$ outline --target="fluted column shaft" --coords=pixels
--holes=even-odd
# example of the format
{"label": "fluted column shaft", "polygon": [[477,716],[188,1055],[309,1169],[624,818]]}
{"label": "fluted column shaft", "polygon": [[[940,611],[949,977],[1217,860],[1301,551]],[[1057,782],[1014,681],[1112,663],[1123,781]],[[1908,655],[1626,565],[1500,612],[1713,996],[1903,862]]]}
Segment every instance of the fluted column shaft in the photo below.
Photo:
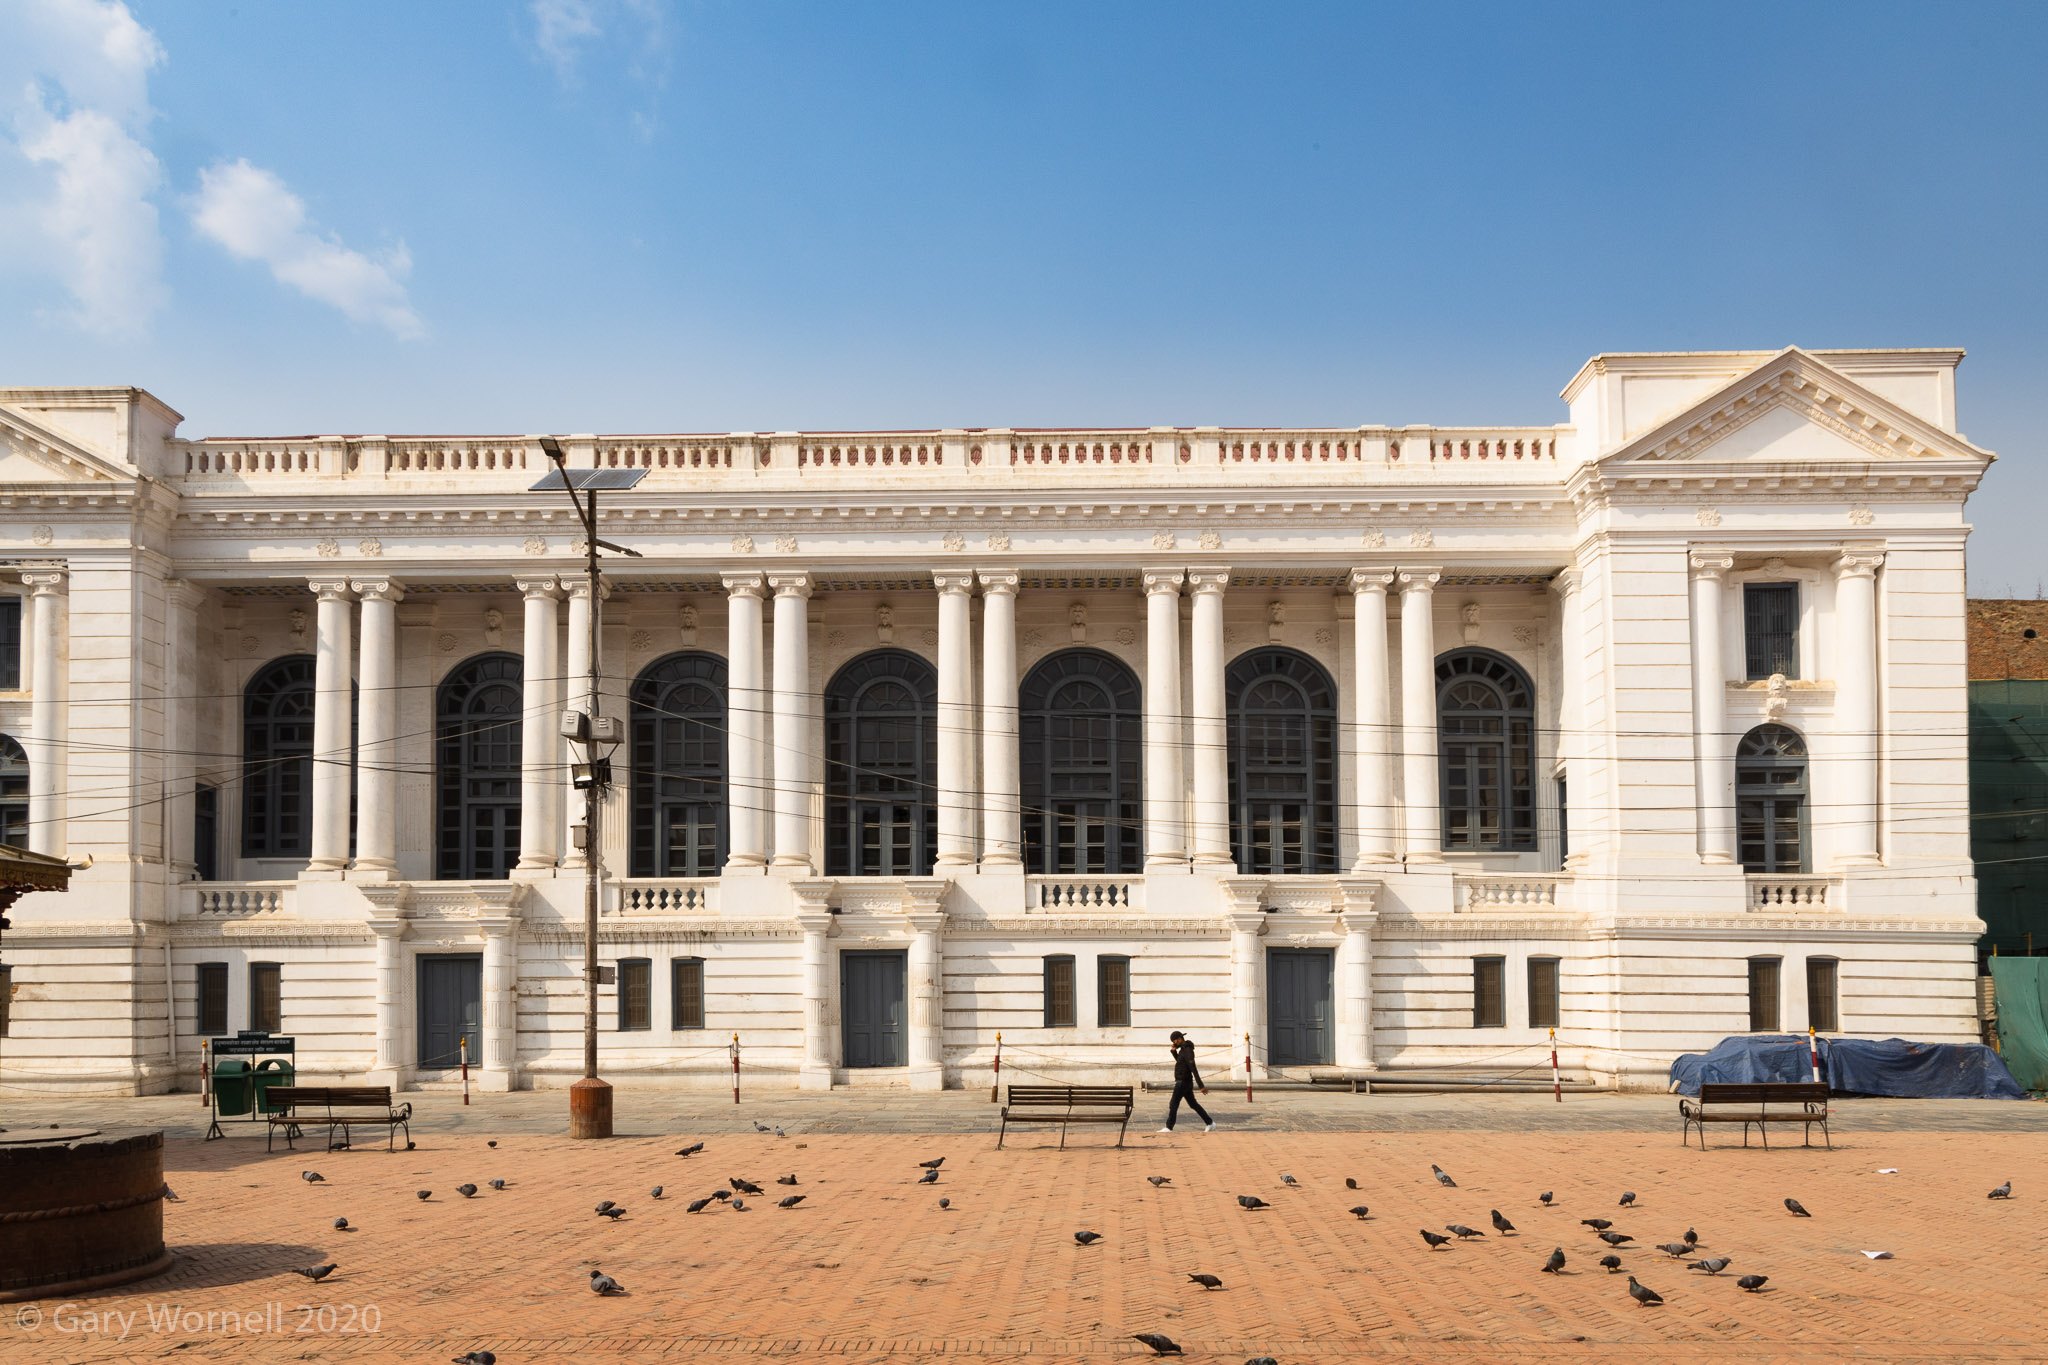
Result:
{"label": "fluted column shaft", "polygon": [[524,600],[523,626],[520,851],[516,869],[531,873],[555,868],[560,856],[560,796],[566,776],[557,769],[559,724],[559,587],[554,577],[518,581]]}
{"label": "fluted column shaft", "polygon": [[1358,570],[1350,576],[1354,600],[1354,717],[1357,733],[1357,793],[1358,867],[1394,862],[1399,811],[1394,800],[1393,770],[1396,739],[1391,727],[1387,594],[1395,575],[1389,571]]}
{"label": "fluted column shaft", "polygon": [[406,984],[403,969],[405,956],[402,942],[408,922],[403,914],[374,915],[367,923],[375,938],[375,1067],[370,1074],[372,1083],[396,1085],[410,1065],[401,1049],[405,1020]]}
{"label": "fluted column shaft", "polygon": [[1873,547],[1847,549],[1835,563],[1838,658],[1832,671],[1836,682],[1835,727],[1842,757],[1838,789],[1841,793],[1835,863],[1837,867],[1873,866],[1879,862],[1877,830],[1879,755],[1882,746],[1879,706],[1875,577],[1885,558],[1882,552]]}
{"label": "fluted column shaft", "polygon": [[360,602],[361,620],[358,745],[359,783],[357,850],[353,866],[360,872],[390,874],[396,871],[399,754],[398,745],[397,604],[404,596],[403,588],[388,579],[357,579],[351,584]]}
{"label": "fluted column shaft", "polygon": [[728,665],[728,864],[729,869],[756,868],[766,863],[768,811],[772,803],[766,744],[770,703],[765,685],[763,644],[765,580],[759,572],[723,574],[728,597],[727,661]]}
{"label": "fluted column shaft", "polygon": [[802,932],[802,961],[803,1057],[799,1074],[800,1089],[830,1089],[833,1069],[830,1053],[832,983],[829,938],[836,921],[830,912],[821,908],[798,911],[797,921]]}
{"label": "fluted column shaft", "polygon": [[1336,969],[1338,978],[1336,1061],[1339,1066],[1352,1071],[1372,1069],[1372,1006],[1373,932],[1378,917],[1372,912],[1346,911],[1340,916],[1344,933],[1337,955]]}
{"label": "fluted column shaft", "polygon": [[1017,572],[982,570],[979,575],[983,596],[982,784],[982,867],[1013,867],[1021,864],[1021,815],[1016,618]]}
{"label": "fluted column shaft", "polygon": [[1690,558],[1693,635],[1692,670],[1693,677],[1699,853],[1703,864],[1727,865],[1734,860],[1733,742],[1726,732],[1726,682],[1723,649],[1723,584],[1734,561],[1725,553],[1693,553]]}
{"label": "fluted column shaft", "polygon": [[909,1034],[908,1058],[911,1088],[918,1090],[938,1090],[943,1088],[942,1042],[943,1008],[943,913],[938,911],[915,912],[906,917],[913,936],[908,956]]}
{"label": "fluted column shaft", "polygon": [[345,579],[313,580],[310,588],[317,594],[311,828],[309,871],[340,873],[348,861],[351,776],[352,627],[349,585]]}
{"label": "fluted column shaft", "polygon": [[1145,851],[1148,870],[1186,866],[1182,743],[1179,597],[1183,570],[1146,570],[1141,577],[1147,601],[1147,674],[1144,686]]}
{"label": "fluted column shaft", "polygon": [[1231,965],[1232,1029],[1229,1041],[1232,1072],[1242,1077],[1247,1034],[1252,1040],[1253,1072],[1260,1075],[1268,1073],[1263,1049],[1266,1041],[1264,966],[1260,949],[1260,937],[1266,930],[1266,915],[1260,910],[1236,910],[1229,913],[1231,925]]}
{"label": "fluted column shaft", "polygon": [[1414,864],[1441,863],[1441,819],[1433,606],[1433,590],[1441,575],[1436,569],[1402,569],[1398,575],[1401,592],[1401,654],[1404,805],[1406,810],[1406,862]]}
{"label": "fluted column shaft", "polygon": [[1191,629],[1192,674],[1190,735],[1193,770],[1193,863],[1209,867],[1236,870],[1231,842],[1225,673],[1226,663],[1223,623],[1223,597],[1230,577],[1226,570],[1191,570],[1187,578],[1193,593]]}
{"label": "fluted column shaft", "polygon": [[31,590],[31,643],[29,743],[29,850],[62,858],[66,853],[67,784],[65,779],[67,752],[63,739],[68,724],[66,674],[66,572],[56,568],[38,568],[22,572],[21,579]]}
{"label": "fluted column shaft", "polygon": [[483,1088],[490,1090],[510,1090],[516,1068],[516,998],[518,967],[518,918],[511,916],[481,917],[477,924],[483,934],[481,1057],[471,1057],[471,1065],[483,1071]]}
{"label": "fluted column shaft", "polygon": [[806,691],[808,683],[808,598],[812,590],[811,576],[801,572],[768,574],[768,584],[775,594],[773,674],[774,698],[773,731],[773,768],[775,787],[774,868],[807,874],[812,868],[809,808],[810,804]]}
{"label": "fluted column shaft", "polygon": [[938,593],[937,766],[937,869],[959,870],[973,867],[976,861],[973,830],[977,800],[974,779],[975,736],[973,710],[971,607],[972,572],[933,574]]}

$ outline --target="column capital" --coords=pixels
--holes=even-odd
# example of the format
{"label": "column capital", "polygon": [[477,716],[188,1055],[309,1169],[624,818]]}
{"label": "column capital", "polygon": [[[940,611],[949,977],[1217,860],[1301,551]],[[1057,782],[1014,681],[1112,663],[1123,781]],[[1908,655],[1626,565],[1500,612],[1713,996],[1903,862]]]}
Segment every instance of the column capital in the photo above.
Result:
{"label": "column capital", "polygon": [[[590,582],[587,574],[574,577],[563,576],[560,580],[560,587],[564,595],[569,599],[586,600],[590,597]],[[611,594],[611,585],[600,576],[598,587],[598,598],[600,602],[607,600]]]}
{"label": "column capital", "polygon": [[975,583],[975,573],[970,570],[934,570],[932,574],[935,587],[940,594],[966,594],[971,592]]}
{"label": "column capital", "polygon": [[1256,937],[1263,934],[1267,928],[1268,918],[1264,911],[1256,909],[1250,911],[1233,909],[1226,914],[1234,934],[1243,934]]}
{"label": "column capital", "polygon": [[347,600],[351,594],[351,585],[346,578],[311,578],[308,583],[309,588],[321,602]]}
{"label": "column capital", "polygon": [[777,598],[807,598],[812,595],[814,584],[813,577],[808,571],[768,572],[766,579],[769,588]]}
{"label": "column capital", "polygon": [[1168,569],[1145,569],[1141,571],[1141,582],[1143,590],[1147,595],[1170,593],[1177,597],[1186,574],[1182,568]]}
{"label": "column capital", "polygon": [[977,571],[977,576],[984,595],[1014,595],[1019,591],[1021,573],[1015,569],[982,569]]}
{"label": "column capital", "polygon": [[1884,564],[1885,554],[1880,546],[1845,546],[1839,556],[1832,564],[1838,579],[1869,578]]}
{"label": "column capital", "polygon": [[730,571],[721,573],[721,582],[730,596],[760,598],[766,596],[766,584],[763,574],[758,571]]}
{"label": "column capital", "polygon": [[557,599],[560,595],[560,587],[557,579],[554,575],[536,578],[520,578],[514,580],[514,585],[526,600],[547,599]]}
{"label": "column capital", "polygon": [[1230,572],[1228,568],[1205,567],[1187,570],[1186,579],[1191,591],[1196,594],[1221,593],[1229,586]]}
{"label": "column capital", "polygon": [[359,578],[350,580],[350,587],[359,599],[365,601],[383,601],[395,604],[403,600],[406,591],[402,585],[390,578]]}
{"label": "column capital", "polygon": [[1350,591],[1355,595],[1374,592],[1385,594],[1395,581],[1396,575],[1393,571],[1381,569],[1354,569],[1349,576]]}
{"label": "column capital", "polygon": [[188,579],[172,577],[165,580],[165,588],[168,601],[173,607],[186,608],[198,605],[206,599],[209,589]]}
{"label": "column capital", "polygon": [[20,581],[33,590],[32,596],[41,597],[58,595],[63,592],[68,572],[59,566],[35,566],[22,568],[19,573]]}
{"label": "column capital", "polygon": [[1575,567],[1569,567],[1559,571],[1552,580],[1551,587],[1561,597],[1568,598],[1574,595],[1582,585],[1582,571]]}
{"label": "column capital", "polygon": [[1378,877],[1340,876],[1337,880],[1341,901],[1341,909],[1348,930],[1355,916],[1361,918],[1361,922],[1369,926],[1384,882]]}
{"label": "column capital", "polygon": [[796,878],[789,881],[788,886],[798,902],[798,917],[801,921],[805,915],[830,915],[829,900],[836,886],[836,880],[825,878]]}
{"label": "column capital", "polygon": [[1691,575],[1695,581],[1716,581],[1734,568],[1734,557],[1727,552],[1714,550],[1702,551],[1690,551],[1688,562]]}
{"label": "column capital", "polygon": [[1442,578],[1442,571],[1441,567],[1409,568],[1405,567],[1398,570],[1397,575],[1401,590],[1404,594],[1432,591]]}
{"label": "column capital", "polygon": [[806,935],[815,935],[821,938],[828,938],[836,932],[838,925],[838,916],[826,909],[800,910],[795,917],[797,924]]}

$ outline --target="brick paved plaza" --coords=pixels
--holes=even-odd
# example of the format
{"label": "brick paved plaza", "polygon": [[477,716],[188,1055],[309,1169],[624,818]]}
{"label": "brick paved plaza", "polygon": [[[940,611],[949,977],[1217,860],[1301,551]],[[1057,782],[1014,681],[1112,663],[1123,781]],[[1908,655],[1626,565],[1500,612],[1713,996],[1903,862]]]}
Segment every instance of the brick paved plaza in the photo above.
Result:
{"label": "brick paved plaza", "polygon": [[[983,1096],[915,1097],[935,1132],[917,1133],[912,1096],[765,1097],[737,1110],[708,1096],[621,1094],[621,1128],[643,1133],[589,1145],[536,1133],[565,1108],[561,1094],[492,1097],[465,1111],[454,1096],[425,1095],[416,1151],[265,1152],[259,1131],[204,1144],[192,1097],[50,1105],[52,1118],[110,1123],[121,1113],[168,1128],[166,1233],[180,1260],[163,1278],[62,1303],[44,1300],[34,1331],[0,1308],[0,1357],[10,1361],[441,1359],[488,1347],[504,1362],[642,1360],[701,1353],[844,1361],[1141,1359],[1133,1332],[1166,1333],[1195,1361],[1505,1360],[2046,1359],[2048,1114],[2040,1104],[1867,1104],[1842,1106],[1835,1151],[1743,1148],[1724,1131],[1707,1154],[1681,1149],[1669,1099],[1642,1097],[1387,1099],[1277,1096],[1253,1106],[1215,1094],[1220,1131],[1156,1137],[1159,1097],[1145,1096],[1126,1149],[1112,1148],[1113,1130],[1079,1130],[1062,1153],[1045,1130],[1026,1130],[997,1152]],[[1644,1310],[1595,1261],[1607,1250],[1578,1219],[1599,1216],[1637,1238],[1621,1259],[1667,1303]],[[1691,1226],[1729,1269],[1712,1280],[1653,1249]],[[732,1175],[765,1185],[747,1209],[684,1210]],[[1488,1232],[1485,1239],[1430,1252],[1417,1232],[1457,1221]],[[617,1277],[631,1293],[600,1300],[586,1286],[593,1266]],[[289,1272],[329,1258],[341,1269],[317,1285]],[[936,1186],[915,1185],[920,1159],[947,1158]],[[784,1139],[751,1131],[754,1118],[793,1125]],[[1567,1252],[1566,1274],[1539,1273],[1553,1246]],[[616,1224],[592,1213],[608,1197],[629,1209]],[[183,1325],[153,1328],[147,1313],[175,1307]],[[1741,1273],[1768,1274],[1765,1293],[1741,1292]],[[1516,1223],[1519,1236],[1493,1234],[1490,1209]],[[1992,1203],[1985,1191],[2010,1178],[2014,1199]],[[507,1180],[465,1201],[456,1185]],[[1220,1292],[1190,1283],[1191,1271],[1221,1276]],[[1272,1208],[1246,1213],[1236,1195],[1257,1194]],[[1814,1214],[1797,1220],[1780,1204],[1789,1194]],[[1096,1247],[1074,1245],[1082,1227],[1104,1235]],[[204,1314],[248,1313],[243,1329]],[[702,1135],[702,1156],[672,1155]],[[1432,1161],[1460,1182],[1439,1188]]]}

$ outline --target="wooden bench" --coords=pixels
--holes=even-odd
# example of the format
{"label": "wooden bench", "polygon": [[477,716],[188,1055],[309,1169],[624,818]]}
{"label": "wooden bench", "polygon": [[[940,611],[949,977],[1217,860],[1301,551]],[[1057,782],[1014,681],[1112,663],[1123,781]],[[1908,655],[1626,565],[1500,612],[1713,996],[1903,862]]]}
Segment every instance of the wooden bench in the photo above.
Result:
{"label": "wooden bench", "polygon": [[410,1143],[409,1124],[412,1108],[410,1101],[394,1107],[390,1086],[271,1087],[266,1103],[277,1109],[268,1115],[267,1151],[282,1128],[290,1149],[304,1126],[325,1126],[328,1130],[328,1150],[336,1149],[335,1132],[341,1132],[341,1145],[349,1145],[352,1126],[384,1126],[387,1130],[387,1150],[395,1150],[395,1132],[404,1127]]}
{"label": "wooden bench", "polygon": [[1811,1126],[1820,1125],[1829,1150],[1833,1149],[1828,1128],[1830,1087],[1825,1083],[1800,1082],[1796,1083],[1702,1083],[1698,1098],[1680,1098],[1679,1107],[1682,1119],[1682,1145],[1689,1145],[1690,1130],[1698,1126],[1704,1151],[1706,1123],[1742,1123],[1745,1147],[1751,1124],[1757,1127],[1767,1151],[1769,1123],[1799,1123],[1805,1127],[1805,1145],[1810,1146]]}
{"label": "wooden bench", "polygon": [[1134,1104],[1132,1086],[1109,1086],[1011,1085],[1001,1114],[1002,1122],[998,1143],[1000,1150],[1009,1122],[1061,1124],[1060,1149],[1064,1149],[1067,1125],[1074,1123],[1119,1123],[1117,1146],[1121,1147]]}

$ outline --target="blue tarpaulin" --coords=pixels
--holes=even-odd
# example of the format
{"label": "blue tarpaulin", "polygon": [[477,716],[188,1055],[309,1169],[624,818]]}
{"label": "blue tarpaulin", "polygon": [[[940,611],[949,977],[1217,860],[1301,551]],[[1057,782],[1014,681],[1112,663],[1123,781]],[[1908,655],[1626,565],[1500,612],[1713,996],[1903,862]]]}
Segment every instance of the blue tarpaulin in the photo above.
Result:
{"label": "blue tarpaulin", "polygon": [[[1924,1044],[1894,1038],[1884,1041],[1846,1038],[1817,1040],[1821,1058],[1821,1076],[1837,1093],[1891,1097],[2024,1099],[2024,1094],[1995,1052],[1979,1044]],[[1682,1054],[1671,1063],[1670,1089],[1696,1097],[1701,1083],[1807,1082],[1813,1079],[1807,1039],[1796,1035],[1748,1035],[1725,1038],[1706,1054]]]}

